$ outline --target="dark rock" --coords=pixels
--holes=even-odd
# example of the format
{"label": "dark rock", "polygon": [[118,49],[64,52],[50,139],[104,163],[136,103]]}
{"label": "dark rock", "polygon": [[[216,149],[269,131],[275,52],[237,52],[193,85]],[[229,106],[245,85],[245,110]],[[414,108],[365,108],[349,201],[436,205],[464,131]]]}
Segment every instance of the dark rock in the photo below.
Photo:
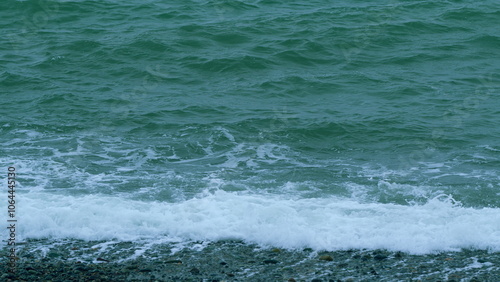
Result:
{"label": "dark rock", "polygon": [[182,261],[180,260],[169,260],[164,262],[166,263],[181,264],[182,264]]}
{"label": "dark rock", "polygon": [[312,279],[311,282],[321,282],[324,280],[319,279],[315,278],[317,279]]}
{"label": "dark rock", "polygon": [[380,254],[378,254],[374,256],[374,259],[378,261],[379,261],[383,260],[387,258],[387,256]]}
{"label": "dark rock", "polygon": [[332,261],[333,261],[333,258],[329,255],[321,255],[319,258],[319,260]]}
{"label": "dark rock", "polygon": [[262,261],[266,264],[276,264],[279,262],[277,260],[270,259]]}
{"label": "dark rock", "polygon": [[138,271],[145,273],[148,272],[152,272],[152,270],[150,269],[142,269]]}
{"label": "dark rock", "polygon": [[348,264],[346,263],[342,263],[337,266],[340,268],[344,268],[348,266]]}
{"label": "dark rock", "polygon": [[373,257],[370,255],[364,255],[361,259],[364,261],[371,259]]}
{"label": "dark rock", "polygon": [[193,268],[188,272],[190,272],[194,275],[199,275],[200,274],[200,270],[197,268]]}
{"label": "dark rock", "polygon": [[227,263],[223,261],[219,263],[221,264],[219,265],[227,265]]}

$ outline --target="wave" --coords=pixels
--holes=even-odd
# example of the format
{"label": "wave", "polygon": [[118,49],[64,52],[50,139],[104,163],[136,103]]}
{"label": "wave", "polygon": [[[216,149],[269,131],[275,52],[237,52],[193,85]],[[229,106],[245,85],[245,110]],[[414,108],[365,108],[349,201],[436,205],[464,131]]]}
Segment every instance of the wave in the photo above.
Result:
{"label": "wave", "polygon": [[38,193],[23,194],[18,197],[19,238],[70,238],[88,240],[164,240],[168,238],[211,241],[235,239],[264,246],[272,246],[290,249],[312,248],[316,250],[382,249],[419,254],[424,254],[442,251],[456,251],[466,248],[500,251],[500,227],[497,220],[500,216],[500,209],[488,208],[477,209],[461,207],[450,197],[443,195],[430,200],[422,205],[405,206],[396,204],[362,203],[351,200],[336,198],[325,198],[295,199],[284,196],[231,193],[218,190],[213,193],[206,193],[190,200],[174,203],[137,201],[114,197],[89,195],[81,197]]}

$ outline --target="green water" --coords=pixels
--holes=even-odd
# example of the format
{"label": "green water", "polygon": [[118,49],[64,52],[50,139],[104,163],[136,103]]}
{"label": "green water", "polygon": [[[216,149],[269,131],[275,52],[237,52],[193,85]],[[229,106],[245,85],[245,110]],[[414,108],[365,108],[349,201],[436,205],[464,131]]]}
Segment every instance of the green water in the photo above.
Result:
{"label": "green water", "polygon": [[431,199],[445,195],[465,207],[499,209],[500,125],[499,81],[500,77],[500,7],[498,1],[316,1],[105,1],[1,1],[2,40],[0,44],[0,94],[2,98],[0,124],[0,159],[3,166],[15,165],[22,175],[19,189],[50,195],[80,196],[101,195],[150,202],[179,203],[198,196],[205,191],[292,196],[300,199],[337,197],[367,203],[406,205],[425,204]]}

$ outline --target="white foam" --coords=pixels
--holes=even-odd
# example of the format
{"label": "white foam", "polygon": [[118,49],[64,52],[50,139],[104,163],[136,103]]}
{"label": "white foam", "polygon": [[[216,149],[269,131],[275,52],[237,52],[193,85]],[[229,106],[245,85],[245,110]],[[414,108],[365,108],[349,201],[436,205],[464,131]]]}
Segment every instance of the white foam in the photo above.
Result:
{"label": "white foam", "polygon": [[494,146],[484,145],[482,146],[478,146],[485,149],[486,149],[490,151],[496,152],[500,152],[500,149],[494,148]]}
{"label": "white foam", "polygon": [[[185,240],[206,240],[239,239],[247,242],[292,249],[308,247],[319,250],[359,249],[363,248],[397,250],[417,254],[473,248],[500,251],[500,208],[473,209],[459,206],[448,197],[435,198],[422,205],[404,205],[356,202],[352,200],[335,198],[323,198],[295,199],[281,195],[267,195],[217,191],[177,203],[137,201],[113,196],[90,195],[77,197],[37,191],[17,195],[18,220],[18,239],[51,237],[56,238],[74,238],[88,240],[126,240],[178,238]],[[7,198],[3,192],[2,197]]]}

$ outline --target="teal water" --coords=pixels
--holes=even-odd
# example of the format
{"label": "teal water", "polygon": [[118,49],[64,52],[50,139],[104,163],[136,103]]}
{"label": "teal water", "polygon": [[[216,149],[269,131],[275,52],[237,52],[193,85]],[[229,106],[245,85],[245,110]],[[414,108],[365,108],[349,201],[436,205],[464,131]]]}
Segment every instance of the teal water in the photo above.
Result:
{"label": "teal water", "polygon": [[[178,208],[191,224],[234,220],[238,205],[257,203],[284,208],[277,214],[292,212],[286,220],[306,222],[317,215],[313,212],[333,201],[340,204],[345,221],[360,238],[358,247],[399,249],[416,253],[465,247],[499,250],[500,186],[500,101],[498,97],[500,86],[500,7],[497,1],[356,1],[285,1],[141,1],[3,1],[0,5],[3,38],[0,44],[1,145],[0,158],[3,166],[15,165],[19,175],[19,192],[26,204],[19,207],[20,218],[26,220],[21,233],[25,238],[40,237],[116,238],[119,232],[79,236],[91,223],[67,223],[65,217],[69,209],[75,211],[73,216],[92,217],[91,206],[80,206],[82,198],[106,208],[103,225],[117,220],[111,214],[118,207],[132,207],[134,219],[163,215]],[[422,209],[434,210],[435,219],[410,218],[421,225],[423,243],[412,245],[411,238],[395,248],[390,241],[371,244],[374,235],[357,230],[365,222],[349,221],[349,205],[369,205],[366,219],[372,218],[384,227],[393,217],[379,217],[386,207],[400,207],[408,217]],[[256,243],[252,231],[207,235],[207,230],[171,230],[156,221],[137,234],[173,235],[188,239],[238,237]],[[461,237],[448,244],[433,242],[436,223],[454,234],[480,220],[488,237]],[[264,243],[295,247],[303,245],[339,249],[335,242],[297,241],[289,245],[271,235]],[[213,204],[185,206],[195,200],[215,199]],[[271,226],[281,226],[281,219],[271,218],[265,222]],[[116,226],[142,226],[131,219]],[[229,213],[211,213],[225,206]],[[386,227],[391,231],[405,225]],[[132,229],[123,229],[129,236]]]}

